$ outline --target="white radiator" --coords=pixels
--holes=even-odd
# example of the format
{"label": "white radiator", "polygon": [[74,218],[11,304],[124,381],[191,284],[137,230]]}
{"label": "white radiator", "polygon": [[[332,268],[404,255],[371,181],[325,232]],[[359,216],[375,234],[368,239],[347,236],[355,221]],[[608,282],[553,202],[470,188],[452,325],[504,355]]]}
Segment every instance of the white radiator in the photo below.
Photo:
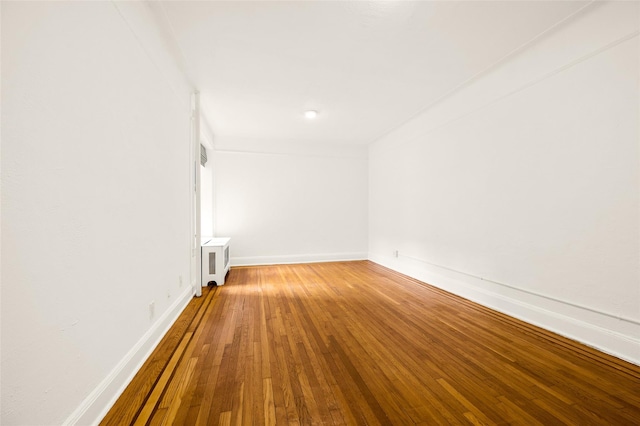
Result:
{"label": "white radiator", "polygon": [[201,247],[201,256],[202,286],[206,286],[212,284],[219,285],[224,285],[226,275],[230,268],[230,238],[212,238],[207,240],[203,240]]}

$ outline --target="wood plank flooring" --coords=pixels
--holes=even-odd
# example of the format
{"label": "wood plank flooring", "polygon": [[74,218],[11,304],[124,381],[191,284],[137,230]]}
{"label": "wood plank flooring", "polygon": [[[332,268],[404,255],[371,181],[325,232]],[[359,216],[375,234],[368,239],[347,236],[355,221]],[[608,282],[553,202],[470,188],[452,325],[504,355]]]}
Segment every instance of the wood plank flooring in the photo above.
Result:
{"label": "wood plank flooring", "polygon": [[206,424],[235,425],[315,424],[320,425],[451,425],[460,424],[483,425],[499,424],[548,425],[640,425],[640,368],[366,261],[233,268],[224,287],[205,289],[203,298],[194,299],[102,422],[106,425],[202,425]]}

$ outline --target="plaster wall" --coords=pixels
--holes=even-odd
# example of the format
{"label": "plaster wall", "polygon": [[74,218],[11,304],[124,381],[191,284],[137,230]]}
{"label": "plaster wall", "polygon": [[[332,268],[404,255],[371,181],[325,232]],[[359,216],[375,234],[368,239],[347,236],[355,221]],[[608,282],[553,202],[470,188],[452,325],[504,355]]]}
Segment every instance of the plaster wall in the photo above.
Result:
{"label": "plaster wall", "polygon": [[281,147],[260,152],[219,149],[216,153],[214,169],[215,177],[215,224],[217,235],[232,238],[232,265],[264,264],[363,259],[367,258],[367,161],[364,149],[358,153],[324,149],[320,151],[287,150]]}
{"label": "plaster wall", "polygon": [[190,87],[180,73],[146,4],[135,2],[2,2],[2,290],[1,327],[2,407],[0,424],[90,424],[98,420],[190,298],[190,172],[189,167]]}
{"label": "plaster wall", "polygon": [[466,85],[370,146],[369,156],[369,258],[381,264],[636,363],[640,363],[640,260],[639,109],[639,2],[595,3],[573,18],[545,34],[491,70],[469,81]]}

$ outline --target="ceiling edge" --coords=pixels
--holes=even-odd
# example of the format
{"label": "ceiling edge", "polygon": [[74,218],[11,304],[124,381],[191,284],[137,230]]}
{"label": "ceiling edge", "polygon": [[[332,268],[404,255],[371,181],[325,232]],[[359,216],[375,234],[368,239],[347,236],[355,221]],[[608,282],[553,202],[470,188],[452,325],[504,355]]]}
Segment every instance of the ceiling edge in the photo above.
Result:
{"label": "ceiling edge", "polygon": [[494,71],[519,54],[527,50],[545,37],[568,23],[580,14],[591,8],[595,4],[600,2],[597,0],[592,0],[580,8],[554,24],[518,47],[514,49],[483,70],[475,74],[471,77],[449,91],[430,104],[420,109],[398,124],[393,126],[368,142],[367,146],[371,145],[381,139],[392,133],[417,117],[425,113],[453,95],[471,85],[482,77]]}

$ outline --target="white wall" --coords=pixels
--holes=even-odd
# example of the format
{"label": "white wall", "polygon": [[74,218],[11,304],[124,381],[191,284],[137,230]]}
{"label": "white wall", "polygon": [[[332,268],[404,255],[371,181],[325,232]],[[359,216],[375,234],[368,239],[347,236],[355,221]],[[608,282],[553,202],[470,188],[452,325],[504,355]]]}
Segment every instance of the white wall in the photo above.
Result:
{"label": "white wall", "polygon": [[245,152],[218,149],[215,154],[215,220],[217,236],[231,237],[232,265],[283,263],[351,259],[363,259],[367,257],[367,168],[366,151],[353,149],[348,152],[329,149],[308,149],[306,153],[299,149],[273,149],[272,145],[269,152]]}
{"label": "white wall", "polygon": [[[83,2],[2,2],[2,349],[2,404],[0,424],[51,425],[77,421],[83,425],[97,420],[191,296],[189,285],[189,175],[189,88],[176,69],[146,6],[140,3]],[[149,302],[155,301],[154,315],[150,314]]]}
{"label": "white wall", "polygon": [[200,201],[201,237],[211,237],[215,235],[214,210],[214,176],[213,169],[215,154],[212,141],[214,140],[213,134],[209,127],[205,117],[201,117],[200,124],[200,143],[207,151],[208,160],[205,166],[200,168]]}
{"label": "white wall", "polygon": [[594,346],[640,364],[639,146],[639,50],[638,32],[639,2],[606,4],[595,4],[489,73],[476,80],[372,145],[369,152],[370,188],[369,250],[372,260],[471,299]]}
{"label": "white wall", "polygon": [[201,199],[201,237],[214,236],[213,217],[213,163],[211,157],[204,168],[201,165],[201,193],[200,191]]}

